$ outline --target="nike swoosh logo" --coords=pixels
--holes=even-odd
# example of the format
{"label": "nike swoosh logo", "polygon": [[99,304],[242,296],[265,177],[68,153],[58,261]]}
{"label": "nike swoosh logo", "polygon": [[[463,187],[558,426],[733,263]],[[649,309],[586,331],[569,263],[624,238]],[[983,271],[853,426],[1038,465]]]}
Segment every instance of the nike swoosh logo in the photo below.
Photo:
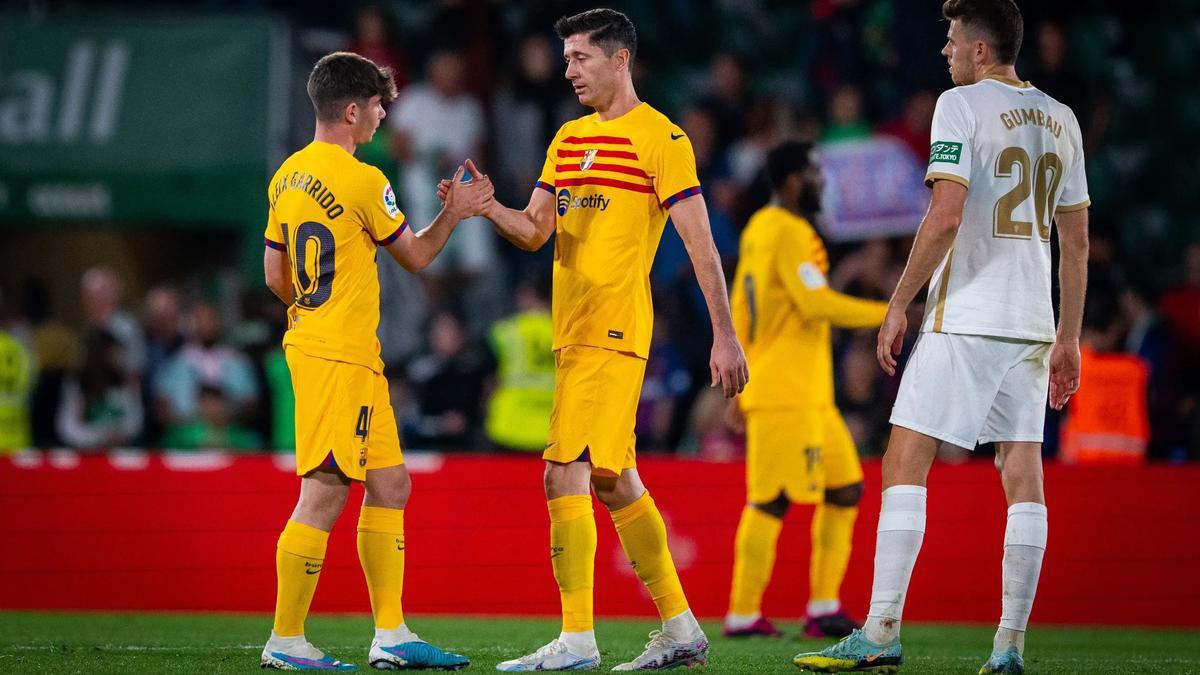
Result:
{"label": "nike swoosh logo", "polygon": [[681,133],[682,134],[675,135],[677,134],[671,134],[670,136],[671,140],[677,140],[680,138],[684,137],[686,135]]}
{"label": "nike swoosh logo", "polygon": [[886,654],[886,650],[873,655],[869,655],[865,657],[865,662],[870,663],[875,661]]}
{"label": "nike swoosh logo", "polygon": [[319,574],[321,571],[320,567],[315,569],[306,569],[305,572],[308,575],[312,575]]}

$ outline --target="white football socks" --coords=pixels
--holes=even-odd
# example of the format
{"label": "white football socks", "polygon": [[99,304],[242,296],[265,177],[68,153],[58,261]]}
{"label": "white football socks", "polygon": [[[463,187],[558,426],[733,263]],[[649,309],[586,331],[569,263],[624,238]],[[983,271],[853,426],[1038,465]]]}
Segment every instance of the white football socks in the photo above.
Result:
{"label": "white football socks", "polygon": [[1002,569],[1002,615],[994,641],[994,652],[1000,652],[1014,647],[1023,654],[1024,638],[1036,591],[1048,536],[1047,510],[1044,505],[1032,502],[1022,502],[1009,506],[1004,544],[1004,553]]}
{"label": "white football socks", "polygon": [[867,639],[876,644],[886,644],[898,638],[904,602],[914,566],[922,544],[926,522],[926,487],[913,485],[896,485],[884,491],[878,526],[872,594],[869,613],[864,628]]}

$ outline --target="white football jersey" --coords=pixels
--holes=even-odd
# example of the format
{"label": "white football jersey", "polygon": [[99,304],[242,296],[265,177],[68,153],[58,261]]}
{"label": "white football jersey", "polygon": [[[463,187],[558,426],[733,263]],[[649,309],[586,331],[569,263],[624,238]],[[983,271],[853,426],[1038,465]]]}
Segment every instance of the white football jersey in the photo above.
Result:
{"label": "white football jersey", "polygon": [[1075,114],[1066,106],[1027,83],[991,78],[945,91],[938,99],[931,130],[931,153],[925,183],[931,187],[935,180],[952,180],[968,187],[962,222],[953,245],[932,276],[922,331],[992,336],[1054,342],[1056,332],[1051,297],[1051,226],[1055,213],[1084,209],[1089,205],[1080,130]]}

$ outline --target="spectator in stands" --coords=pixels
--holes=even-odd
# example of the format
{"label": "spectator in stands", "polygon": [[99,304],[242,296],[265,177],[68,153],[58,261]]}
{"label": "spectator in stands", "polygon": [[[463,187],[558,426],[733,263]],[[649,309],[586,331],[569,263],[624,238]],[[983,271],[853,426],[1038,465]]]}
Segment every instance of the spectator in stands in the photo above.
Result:
{"label": "spectator in stands", "polygon": [[52,299],[47,286],[40,278],[30,278],[24,282],[21,292],[22,327],[17,333],[26,332],[33,359],[34,378],[31,408],[32,440],[35,447],[50,447],[60,444],[56,428],[56,416],[61,396],[63,379],[68,371],[77,366],[79,355],[79,339],[75,332],[54,317]]}
{"label": "spectator in stands", "polygon": [[379,65],[390,69],[398,91],[402,91],[410,83],[409,70],[407,57],[400,47],[397,31],[397,24],[393,15],[380,5],[371,4],[362,6],[357,12],[355,19],[355,31],[347,50],[365,57]]}
{"label": "spectator in stands", "polygon": [[1174,439],[1172,456],[1181,456],[1189,452],[1192,458],[1200,458],[1200,241],[1189,245],[1184,251],[1182,280],[1163,294],[1159,303],[1159,310],[1169,330],[1175,356],[1174,378],[1177,383],[1177,397],[1173,404],[1172,422],[1166,432]]}
{"label": "spectator in stands", "polygon": [[543,34],[533,34],[522,39],[517,50],[516,69],[509,80],[496,94],[492,108],[494,129],[496,189],[505,200],[515,200],[527,197],[539,175],[546,157],[545,148],[562,123],[578,111],[577,103],[565,95],[569,90],[563,85],[559,64],[559,58],[550,42]]}
{"label": "spectator in stands", "polygon": [[[394,149],[400,161],[403,176],[402,207],[411,223],[430,223],[440,208],[434,188],[439,179],[450,175],[465,158],[479,159],[486,140],[485,116],[480,102],[464,89],[465,63],[463,55],[453,51],[438,51],[429,58],[427,80],[411,86],[400,95],[387,119],[394,134]],[[443,252],[429,269],[436,277],[458,270],[468,274],[482,272],[493,258],[493,236],[489,225],[482,218],[471,218],[460,223]]]}
{"label": "spectator in stands", "polygon": [[140,381],[128,368],[123,345],[112,335],[104,331],[94,331],[86,338],[83,362],[79,369],[64,380],[62,396],[56,418],[58,435],[68,446],[84,449],[106,449],[130,445],[139,439],[143,433],[144,413]]}
{"label": "spectator in stands", "polygon": [[914,157],[924,165],[929,158],[931,141],[930,137],[932,120],[937,98],[931,91],[923,90],[910,95],[905,102],[902,116],[887,123],[879,128],[879,132],[885,135],[894,137],[903,142],[912,152]]}
{"label": "spectator in stands", "polygon": [[127,368],[135,373],[141,373],[145,362],[145,344],[141,329],[134,316],[122,308],[124,286],[116,271],[109,267],[99,266],[88,269],[81,278],[81,298],[88,331],[106,331],[122,345]]}
{"label": "spectator in stands", "polygon": [[517,314],[493,324],[488,334],[488,343],[496,368],[496,382],[488,403],[485,430],[490,443],[502,449],[541,452],[545,447],[553,402],[555,382],[555,358],[553,350],[553,330],[550,311],[551,287],[549,275],[545,273],[523,279],[516,289]]}
{"label": "spectator in stands", "polygon": [[418,402],[415,418],[408,421],[409,442],[416,447],[428,447],[451,450],[478,450],[484,376],[489,369],[480,353],[469,345],[462,320],[450,312],[440,312],[430,322],[428,339],[431,352],[410,364],[408,375]]}
{"label": "spectator in stands", "polygon": [[154,388],[159,374],[164,366],[183,347],[185,340],[181,327],[182,313],[182,300],[178,291],[169,285],[161,285],[149,289],[143,304],[143,328],[146,339],[146,358],[142,382],[142,400],[144,408],[144,438],[148,444],[155,445],[160,441],[164,428],[163,422],[158,416],[154,404],[156,393]]}
{"label": "spectator in stands", "polygon": [[747,78],[744,63],[740,56],[732,52],[724,51],[714,55],[709,63],[707,91],[696,104],[709,115],[715,123],[715,154],[724,154],[733,142],[742,136],[745,131],[745,123],[751,102],[751,95],[747,86]]}
{"label": "spectator in stands", "polygon": [[668,322],[661,317],[656,317],[637,413],[636,426],[637,452],[674,452],[671,442],[672,424],[678,409],[680,401],[693,387],[692,377],[670,335]]}
{"label": "spectator in stands", "polygon": [[30,419],[30,411],[34,364],[29,350],[12,331],[12,321],[2,294],[0,297],[0,455],[30,447],[32,438]]}
{"label": "spectator in stands", "polygon": [[[193,312],[193,330],[190,339],[176,354],[166,362],[156,377],[156,408],[160,417],[167,425],[167,438],[179,438],[181,428],[203,423],[219,426],[228,420],[233,426],[252,422],[260,395],[251,365],[242,354],[222,343],[221,319],[215,307],[201,304]],[[210,389],[204,408],[201,404],[205,388]]]}
{"label": "spectator in stands", "polygon": [[193,418],[171,426],[164,437],[164,446],[177,449],[260,450],[264,447],[262,437],[250,427],[235,423],[234,413],[238,407],[219,386],[201,385],[197,393],[197,415]]}
{"label": "spectator in stands", "polygon": [[[482,105],[465,87],[465,58],[460,52],[444,50],[435,53],[429,58],[426,81],[409,86],[394,104],[388,119],[395,136],[394,146],[400,160],[402,209],[411,223],[431,222],[440,208],[434,187],[440,178],[452,175],[455,168],[468,157],[479,161],[486,141],[486,122]],[[481,217],[471,217],[460,222],[442,251],[420,277],[430,312],[448,309],[460,300],[474,309],[466,317],[475,336],[500,315],[503,290],[503,270],[494,264],[496,240],[489,222]],[[381,266],[391,268],[380,277],[388,282],[381,285],[381,303],[404,308],[405,319],[400,322],[415,326],[423,323],[413,316],[422,303],[418,300],[410,302],[413,292],[410,279],[402,281],[396,277],[409,277],[393,266]],[[396,319],[389,319],[380,336],[389,340],[396,339]],[[410,334],[398,339],[409,341],[415,336]],[[402,288],[406,297],[398,298]]]}
{"label": "spectator in stands", "polygon": [[744,189],[750,186],[760,176],[767,154],[781,139],[779,117],[781,112],[774,102],[768,99],[759,99],[752,104],[747,112],[745,135],[732,144],[727,154],[732,177],[738,186]]}
{"label": "spectator in stands", "polygon": [[858,87],[851,85],[845,85],[838,88],[831,98],[828,109],[828,121],[822,136],[822,142],[830,143],[868,138],[872,135],[871,127],[864,117],[862,93]]}

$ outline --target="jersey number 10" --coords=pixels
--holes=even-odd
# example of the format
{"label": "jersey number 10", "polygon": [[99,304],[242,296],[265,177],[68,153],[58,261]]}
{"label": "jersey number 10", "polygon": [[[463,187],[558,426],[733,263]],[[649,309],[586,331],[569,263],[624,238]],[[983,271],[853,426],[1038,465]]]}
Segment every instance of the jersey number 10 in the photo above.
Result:
{"label": "jersey number 10", "polygon": [[1014,220],[1013,213],[1033,193],[1039,239],[1049,242],[1054,209],[1050,203],[1061,181],[1063,169],[1062,159],[1051,151],[1040,156],[1030,172],[1031,160],[1027,151],[1020,147],[1012,146],[1004,149],[997,158],[995,177],[1012,177],[1014,165],[1019,167],[1019,179],[1017,185],[998,200],[994,207],[993,236],[999,238],[1032,239],[1033,222]]}
{"label": "jersey number 10", "polygon": [[307,221],[296,227],[293,237],[294,241],[289,244],[288,224],[282,224],[282,228],[285,244],[293,255],[292,264],[296,306],[305,309],[314,309],[324,304],[331,296],[335,271],[335,239],[329,228],[319,222]]}

